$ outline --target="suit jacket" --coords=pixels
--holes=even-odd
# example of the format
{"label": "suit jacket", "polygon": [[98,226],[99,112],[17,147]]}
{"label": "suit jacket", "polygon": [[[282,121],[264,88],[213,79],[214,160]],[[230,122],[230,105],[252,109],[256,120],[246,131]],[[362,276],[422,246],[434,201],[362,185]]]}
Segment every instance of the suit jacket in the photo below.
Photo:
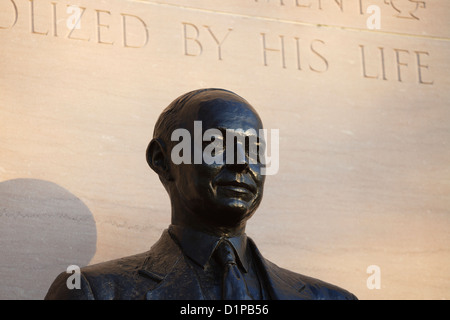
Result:
{"label": "suit jacket", "polygon": [[[200,300],[205,299],[202,292],[201,286],[192,268],[186,260],[187,259],[166,229],[157,243],[147,252],[119,259],[88,266],[81,269],[81,289],[67,289],[66,281],[72,274],[62,273],[55,279],[44,299],[85,300],[110,300],[114,299],[129,300],[145,299],[150,300]],[[259,261],[263,281],[271,299],[290,300],[319,299],[346,300],[357,299],[354,295],[347,291],[338,287],[310,277],[295,273],[279,267],[262,257],[253,241],[249,237],[248,242]]]}

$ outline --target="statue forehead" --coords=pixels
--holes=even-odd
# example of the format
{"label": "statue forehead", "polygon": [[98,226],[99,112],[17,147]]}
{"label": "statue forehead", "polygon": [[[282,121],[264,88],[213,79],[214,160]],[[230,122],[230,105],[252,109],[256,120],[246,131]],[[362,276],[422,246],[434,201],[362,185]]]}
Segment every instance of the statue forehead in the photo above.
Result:
{"label": "statue forehead", "polygon": [[247,125],[252,125],[256,127],[262,127],[261,119],[255,109],[243,98],[231,92],[219,90],[213,90],[209,91],[204,91],[192,97],[187,101],[179,115],[183,123],[199,120],[210,123],[212,126],[215,123],[230,126],[238,125],[248,121]]}

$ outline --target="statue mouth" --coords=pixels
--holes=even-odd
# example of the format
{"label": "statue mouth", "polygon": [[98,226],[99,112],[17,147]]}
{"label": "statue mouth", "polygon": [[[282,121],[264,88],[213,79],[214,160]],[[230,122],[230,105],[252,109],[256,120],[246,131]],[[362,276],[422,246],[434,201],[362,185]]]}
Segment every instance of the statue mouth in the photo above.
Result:
{"label": "statue mouth", "polygon": [[221,181],[217,183],[217,186],[230,191],[230,193],[235,193],[236,195],[243,194],[250,194],[254,195],[257,191],[255,186],[243,182],[237,181]]}

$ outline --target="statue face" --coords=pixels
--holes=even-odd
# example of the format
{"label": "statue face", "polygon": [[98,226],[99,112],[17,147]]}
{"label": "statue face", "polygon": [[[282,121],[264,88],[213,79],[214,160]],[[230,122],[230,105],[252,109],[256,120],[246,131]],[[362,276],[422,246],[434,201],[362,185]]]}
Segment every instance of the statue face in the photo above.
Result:
{"label": "statue face", "polygon": [[[234,226],[245,223],[252,215],[262,200],[263,188],[265,176],[261,174],[262,163],[249,160],[249,142],[258,143],[258,134],[262,126],[262,122],[252,107],[240,99],[234,99],[230,96],[225,99],[215,99],[203,102],[189,111],[190,116],[186,116],[185,127],[190,133],[193,140],[196,139],[194,126],[201,123],[201,129],[202,141],[206,138],[205,132],[222,133],[202,142],[202,151],[213,141],[219,143],[219,147],[212,153],[216,156],[222,154],[223,163],[207,163],[203,157],[201,161],[193,161],[189,164],[183,163],[177,165],[171,164],[176,189],[182,206],[187,209],[204,223],[212,226],[223,227]],[[192,159],[194,159],[195,147],[192,140]],[[235,139],[227,132],[231,132],[238,137]],[[231,161],[227,154],[234,154]],[[232,152],[230,146],[235,147]]]}

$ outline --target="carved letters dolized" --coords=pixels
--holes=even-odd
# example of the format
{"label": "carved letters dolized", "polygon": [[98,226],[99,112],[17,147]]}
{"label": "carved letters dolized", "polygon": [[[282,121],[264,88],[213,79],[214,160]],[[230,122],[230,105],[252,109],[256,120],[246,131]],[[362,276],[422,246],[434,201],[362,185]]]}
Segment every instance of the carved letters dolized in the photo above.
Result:
{"label": "carved letters dolized", "polygon": [[[120,13],[113,15],[109,10],[103,9],[96,9],[66,4],[60,4],[56,2],[47,2],[32,0],[3,0],[2,5],[7,13],[8,18],[4,21],[0,21],[0,29],[11,29],[15,27],[20,17],[24,16],[28,18],[29,31],[33,34],[43,36],[50,36],[75,40],[92,42],[111,45],[116,44],[129,48],[142,48],[147,45],[149,38],[149,34],[147,24],[142,18],[137,15],[129,13]],[[23,4],[28,2],[28,10],[23,6],[19,7],[18,4]],[[112,27],[121,31],[117,32],[112,32]],[[133,40],[130,40],[130,35],[134,34]]]}
{"label": "carved letters dolized", "polygon": [[8,15],[10,18],[8,22],[8,20],[4,22],[0,22],[0,29],[9,29],[13,28],[16,24],[18,19],[18,10],[17,6],[13,0],[11,0],[6,3],[7,4],[3,3],[3,5],[7,7],[1,9],[6,11],[5,12],[9,13]]}

